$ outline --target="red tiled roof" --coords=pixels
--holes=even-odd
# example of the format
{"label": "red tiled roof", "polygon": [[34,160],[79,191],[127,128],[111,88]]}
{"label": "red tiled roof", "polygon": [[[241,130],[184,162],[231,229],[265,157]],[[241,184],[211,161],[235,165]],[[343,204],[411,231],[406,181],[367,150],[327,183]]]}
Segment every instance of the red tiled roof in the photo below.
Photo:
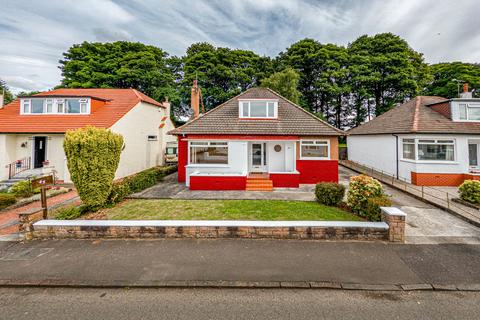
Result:
{"label": "red tiled roof", "polygon": [[444,112],[439,112],[431,105],[450,102],[449,100],[441,97],[433,96],[417,96],[416,98],[396,107],[366,123],[365,123],[346,132],[350,135],[392,134],[399,133],[433,133],[466,134],[480,134],[480,123],[453,121],[448,118]]}
{"label": "red tiled roof", "polygon": [[[145,102],[162,108],[162,104],[134,89],[58,89],[37,94],[35,96],[89,97],[92,97],[92,103],[91,114],[87,115],[20,115],[20,100],[17,99],[0,110],[0,133],[61,133],[65,132],[69,129],[75,129],[87,126],[93,126],[103,128],[109,128],[140,102]],[[98,107],[95,103],[95,100],[99,102]]]}

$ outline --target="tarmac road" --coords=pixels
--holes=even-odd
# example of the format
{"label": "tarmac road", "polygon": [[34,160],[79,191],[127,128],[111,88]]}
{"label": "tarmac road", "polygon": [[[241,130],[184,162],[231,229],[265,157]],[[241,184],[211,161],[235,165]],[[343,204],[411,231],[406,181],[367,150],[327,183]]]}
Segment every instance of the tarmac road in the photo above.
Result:
{"label": "tarmac road", "polygon": [[477,319],[480,312],[480,292],[447,292],[425,291],[396,292],[284,289],[115,289],[80,289],[0,288],[0,319],[32,319],[43,320],[66,319],[113,319],[117,320],[128,319],[286,319],[428,319]]}

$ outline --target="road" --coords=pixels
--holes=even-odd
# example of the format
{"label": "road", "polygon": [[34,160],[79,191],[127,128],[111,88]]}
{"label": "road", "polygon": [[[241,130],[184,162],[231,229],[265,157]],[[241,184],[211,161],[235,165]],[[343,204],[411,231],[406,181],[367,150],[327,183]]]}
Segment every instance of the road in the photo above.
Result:
{"label": "road", "polygon": [[42,320],[65,319],[113,319],[117,320],[128,319],[287,319],[454,319],[476,319],[480,311],[480,292],[474,292],[382,292],[364,291],[264,289],[130,289],[40,289],[26,288],[10,289],[2,288],[0,292],[0,319],[33,319]]}

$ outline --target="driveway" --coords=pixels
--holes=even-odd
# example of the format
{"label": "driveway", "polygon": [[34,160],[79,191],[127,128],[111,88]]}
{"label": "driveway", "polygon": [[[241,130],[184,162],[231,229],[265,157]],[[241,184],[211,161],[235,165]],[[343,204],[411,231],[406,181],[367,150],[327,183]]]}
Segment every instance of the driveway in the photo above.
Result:
{"label": "driveway", "polygon": [[[476,244],[480,244],[480,229],[449,213],[431,205],[427,204],[396,189],[383,185],[386,193],[390,196],[394,206],[398,207],[407,214],[406,239],[407,243],[422,244],[455,243]],[[359,174],[340,165],[339,170],[340,182],[344,184],[348,185],[349,177]]]}
{"label": "driveway", "polygon": [[315,186],[309,185],[303,185],[299,188],[275,188],[273,192],[251,191],[191,191],[182,183],[177,183],[177,173],[165,177],[163,182],[140,192],[132,195],[131,198],[148,199],[190,199],[194,200],[203,199],[209,199],[216,200],[220,199],[251,200],[263,199],[270,200],[286,200],[309,201],[314,201],[315,199],[313,191]]}

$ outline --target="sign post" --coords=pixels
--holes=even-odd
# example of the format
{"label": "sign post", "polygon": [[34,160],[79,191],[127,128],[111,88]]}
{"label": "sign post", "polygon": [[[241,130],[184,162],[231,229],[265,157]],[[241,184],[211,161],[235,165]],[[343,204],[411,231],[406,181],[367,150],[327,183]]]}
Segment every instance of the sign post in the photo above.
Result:
{"label": "sign post", "polygon": [[31,180],[33,190],[39,187],[41,188],[41,203],[43,211],[43,219],[46,219],[48,216],[47,198],[46,191],[46,187],[50,185],[54,184],[54,179],[53,175],[49,175]]}

